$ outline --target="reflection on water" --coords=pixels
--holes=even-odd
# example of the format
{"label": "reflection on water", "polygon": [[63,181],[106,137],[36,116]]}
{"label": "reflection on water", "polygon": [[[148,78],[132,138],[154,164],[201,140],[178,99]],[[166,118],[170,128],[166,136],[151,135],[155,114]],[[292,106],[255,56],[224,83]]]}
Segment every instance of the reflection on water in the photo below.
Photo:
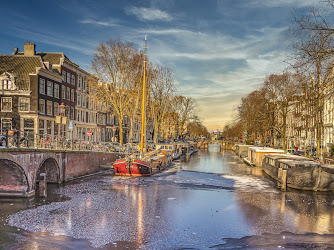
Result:
{"label": "reflection on water", "polygon": [[261,169],[248,167],[230,152],[220,152],[219,148],[209,146],[209,151],[200,151],[187,161],[183,160],[174,163],[174,166],[163,172],[148,178],[129,178],[117,177],[107,174],[69,183],[62,186],[51,186],[47,199],[0,200],[0,247],[5,248],[61,248],[65,246],[71,248],[117,247],[122,248],[185,248],[190,247],[205,248],[223,243],[222,238],[240,238],[251,235],[258,235],[264,233],[279,234],[284,231],[300,234],[309,233],[334,234],[334,209],[333,194],[323,193],[289,191],[285,193],[277,190],[273,181],[262,173]]}

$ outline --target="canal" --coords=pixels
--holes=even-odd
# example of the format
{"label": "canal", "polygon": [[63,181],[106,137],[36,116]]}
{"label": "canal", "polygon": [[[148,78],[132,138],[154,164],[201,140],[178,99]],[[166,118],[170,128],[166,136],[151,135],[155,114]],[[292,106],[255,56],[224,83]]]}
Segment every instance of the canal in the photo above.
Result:
{"label": "canal", "polygon": [[292,190],[285,192],[278,191],[273,181],[257,168],[252,168],[241,162],[239,158],[229,151],[220,152],[219,148],[213,146],[207,151],[200,151],[188,160],[182,159],[174,162],[172,166],[163,172],[147,178],[132,178],[116,177],[108,173],[80,179],[61,185],[48,185],[48,198],[18,199],[0,199],[0,249],[91,249],[95,248],[106,249],[150,249],[211,248],[225,249],[246,248],[250,249],[269,248],[302,248],[316,248],[325,249],[334,248],[334,194],[330,193],[301,192]]}

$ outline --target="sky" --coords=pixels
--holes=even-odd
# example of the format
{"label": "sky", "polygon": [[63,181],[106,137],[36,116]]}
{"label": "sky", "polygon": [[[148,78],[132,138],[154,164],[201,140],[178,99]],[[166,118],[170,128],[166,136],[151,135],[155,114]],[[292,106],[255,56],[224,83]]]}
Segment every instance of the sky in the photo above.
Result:
{"label": "sky", "polygon": [[79,0],[29,1],[1,0],[0,31],[0,54],[11,54],[16,46],[23,52],[23,44],[28,41],[35,43],[37,52],[64,52],[67,57],[89,72],[92,55],[99,43],[117,38],[133,42],[136,48],[143,49],[145,35],[147,35],[149,59],[155,64],[161,64],[174,70],[177,94],[193,97],[197,101],[196,110],[204,125],[211,131],[222,130],[226,124],[235,118],[237,108],[242,98],[260,86],[266,75],[283,72],[288,66],[286,59],[289,54],[289,43],[288,30],[291,25],[292,12],[304,12],[308,6],[313,5],[314,0],[108,0]]}

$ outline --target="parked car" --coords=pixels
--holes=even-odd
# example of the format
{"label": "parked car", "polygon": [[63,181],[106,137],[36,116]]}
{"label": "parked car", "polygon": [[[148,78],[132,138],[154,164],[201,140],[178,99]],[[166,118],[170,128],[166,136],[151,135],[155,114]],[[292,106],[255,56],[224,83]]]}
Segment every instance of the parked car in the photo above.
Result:
{"label": "parked car", "polygon": [[293,153],[295,155],[301,156],[305,156],[305,151],[303,150],[298,150]]}

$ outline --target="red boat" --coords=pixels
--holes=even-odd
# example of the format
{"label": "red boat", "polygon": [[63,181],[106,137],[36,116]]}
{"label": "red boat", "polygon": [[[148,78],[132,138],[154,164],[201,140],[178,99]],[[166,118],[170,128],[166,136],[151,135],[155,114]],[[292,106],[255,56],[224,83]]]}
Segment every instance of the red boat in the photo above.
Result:
{"label": "red boat", "polygon": [[135,159],[121,159],[116,161],[115,161],[113,166],[114,166],[115,175],[132,176],[148,176],[153,174],[152,168],[150,167],[150,163],[143,161]]}
{"label": "red boat", "polygon": [[160,150],[156,150],[146,154],[143,160],[135,158],[126,158],[115,161],[113,165],[115,173],[115,175],[128,176],[149,176],[158,172],[162,171],[168,164],[168,155],[160,152]]}

